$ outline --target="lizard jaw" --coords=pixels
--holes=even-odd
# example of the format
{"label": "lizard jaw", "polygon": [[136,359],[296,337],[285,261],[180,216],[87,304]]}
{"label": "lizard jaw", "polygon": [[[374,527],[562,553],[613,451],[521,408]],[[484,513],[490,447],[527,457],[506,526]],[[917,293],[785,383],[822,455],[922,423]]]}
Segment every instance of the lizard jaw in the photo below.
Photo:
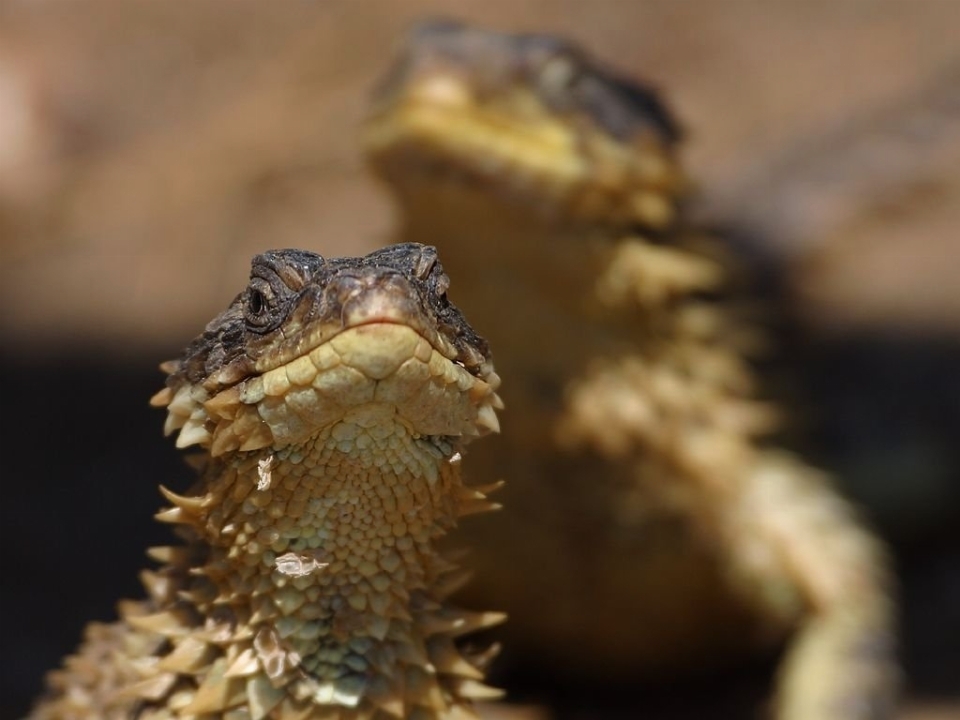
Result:
{"label": "lizard jaw", "polygon": [[503,406],[495,392],[499,379],[490,368],[483,380],[443,354],[413,328],[392,322],[373,322],[349,328],[293,360],[211,395],[201,386],[186,383],[173,392],[169,387],[154,397],[153,403],[169,409],[165,429],[168,435],[178,430],[177,447],[187,447],[194,444],[210,448],[213,457],[237,450],[243,452],[301,442],[346,417],[358,418],[367,413],[393,413],[416,434],[432,436],[475,436],[499,429],[495,411]]}

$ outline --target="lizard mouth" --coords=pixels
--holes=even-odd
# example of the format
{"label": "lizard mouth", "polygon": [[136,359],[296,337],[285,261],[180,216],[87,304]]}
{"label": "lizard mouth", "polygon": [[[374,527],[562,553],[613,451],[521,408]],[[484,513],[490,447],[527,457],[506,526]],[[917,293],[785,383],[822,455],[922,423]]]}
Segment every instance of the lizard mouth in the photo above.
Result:
{"label": "lizard mouth", "polygon": [[[395,347],[373,339],[366,342],[349,342],[341,336],[365,338],[373,332],[369,328],[376,326],[405,327],[418,336],[420,341],[449,362],[457,364],[482,380],[491,370],[487,358],[468,341],[455,334],[445,334],[425,311],[405,280],[395,277],[351,278],[341,279],[341,286],[315,289],[298,297],[296,304],[290,311],[279,336],[268,338],[262,354],[257,354],[255,342],[250,343],[254,357],[246,356],[241,361],[241,372],[247,371],[248,364],[258,374],[268,374],[283,366],[287,366],[316,351],[322,355],[326,346],[348,354],[357,363],[370,363],[369,372],[371,376],[384,375],[379,366],[394,367],[403,361],[410,352],[405,345]],[[207,384],[224,380],[230,385],[232,369],[228,364],[222,373],[209,379]],[[357,333],[362,327],[368,330]]]}
{"label": "lizard mouth", "polygon": [[[387,100],[381,101],[365,123],[365,143],[370,155],[379,161],[399,163],[425,171],[442,164],[460,168],[465,176],[492,180],[506,169],[518,174],[525,173],[544,181],[551,177],[556,182],[573,183],[583,171],[577,153],[574,137],[564,125],[540,110],[535,103],[529,103],[523,122],[509,121],[507,108],[492,105],[484,106],[466,79],[438,71],[429,76],[417,79]],[[523,102],[518,95],[515,102]]]}
{"label": "lizard mouth", "polygon": [[421,435],[475,436],[500,429],[495,411],[503,406],[495,392],[500,380],[488,362],[480,377],[449,356],[452,348],[439,348],[412,326],[391,320],[373,319],[343,329],[298,356],[230,386],[211,396],[201,387],[188,384],[154,397],[154,404],[166,404],[168,411],[165,433],[179,431],[176,446],[208,445],[214,457],[233,450],[248,451],[303,442],[313,435],[340,422],[364,423],[364,416],[374,416],[381,422],[387,414]]}

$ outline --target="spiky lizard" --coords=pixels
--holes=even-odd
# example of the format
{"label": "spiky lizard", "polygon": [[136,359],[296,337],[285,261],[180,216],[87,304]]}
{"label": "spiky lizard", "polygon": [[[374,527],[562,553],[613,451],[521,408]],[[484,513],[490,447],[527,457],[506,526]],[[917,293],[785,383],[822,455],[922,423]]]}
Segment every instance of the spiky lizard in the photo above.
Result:
{"label": "spiky lizard", "polygon": [[688,223],[682,205],[690,187],[677,160],[678,126],[655,92],[601,66],[568,42],[546,35],[506,35],[441,21],[415,29],[377,94],[365,128],[365,144],[373,169],[387,182],[400,207],[401,238],[440,245],[464,307],[484,324],[498,350],[498,367],[513,380],[505,397],[513,412],[503,435],[473,455],[475,473],[509,477],[506,507],[494,533],[476,527],[471,541],[479,580],[471,595],[504,607],[512,617],[506,643],[524,664],[535,664],[578,681],[621,681],[717,665],[786,642],[774,703],[779,720],[859,720],[891,717],[896,693],[892,583],[884,550],[822,473],[765,440],[776,427],[776,412],[758,398],[758,382],[747,358],[761,335],[736,313],[736,264],[718,241]]}
{"label": "spiky lizard", "polygon": [[307,251],[279,250],[254,257],[249,286],[189,345],[180,360],[165,364],[168,382],[152,403],[167,409],[166,433],[177,433],[177,447],[201,447],[199,482],[186,497],[162,490],[171,506],[157,517],[176,526],[185,544],[150,551],[163,567],[142,574],[148,600],[121,603],[117,623],[89,625],[82,648],[49,678],[47,694],[32,711],[31,720],[158,720],[163,719],[300,720],[475,717],[471,700],[497,694],[482,683],[485,652],[467,653],[455,645],[457,636],[501,621],[500,613],[463,613],[444,601],[459,576],[454,565],[439,555],[434,544],[463,515],[487,508],[484,489],[463,486],[459,467],[464,443],[497,428],[498,384],[486,345],[447,298],[448,281],[431,247],[403,243],[359,258],[327,259]]}

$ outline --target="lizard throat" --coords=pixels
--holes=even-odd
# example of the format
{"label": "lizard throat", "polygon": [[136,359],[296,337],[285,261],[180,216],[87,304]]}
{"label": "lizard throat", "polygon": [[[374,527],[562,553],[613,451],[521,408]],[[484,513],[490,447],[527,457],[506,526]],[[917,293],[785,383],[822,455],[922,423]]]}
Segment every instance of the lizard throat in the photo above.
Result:
{"label": "lizard throat", "polygon": [[238,678],[260,677],[304,703],[347,708],[416,707],[419,699],[410,697],[410,685],[432,689],[433,699],[453,696],[443,673],[480,677],[480,672],[457,653],[450,633],[436,632],[452,611],[440,607],[453,567],[434,550],[434,542],[454,525],[466,492],[459,480],[459,455],[444,438],[414,436],[404,424],[370,416],[364,423],[341,421],[304,444],[229,455],[211,462],[205,473],[206,496],[195,500],[170,496],[182,511],[191,504],[196,510],[182,520],[204,560],[191,570],[188,592],[203,623],[218,636]]}

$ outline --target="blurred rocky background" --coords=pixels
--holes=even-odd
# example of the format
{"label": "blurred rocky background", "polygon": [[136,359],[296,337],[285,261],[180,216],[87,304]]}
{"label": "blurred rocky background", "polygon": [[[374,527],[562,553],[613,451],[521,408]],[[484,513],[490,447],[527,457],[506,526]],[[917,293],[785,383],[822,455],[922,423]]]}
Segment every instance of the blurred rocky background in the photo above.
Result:
{"label": "blurred rocky background", "polygon": [[[144,547],[169,538],[150,518],[160,504],[159,482],[182,490],[189,476],[145,400],[162,384],[156,362],[173,356],[243,286],[251,254],[270,247],[300,246],[328,254],[363,252],[390,240],[391,207],[362,168],[355,137],[366,99],[400,35],[418,18],[443,15],[504,29],[555,32],[573,38],[613,65],[660,86],[689,134],[684,158],[699,187],[693,211],[740,246],[776,297],[785,342],[776,390],[792,398],[798,446],[834,472],[890,543],[900,570],[908,710],[912,720],[956,717],[960,710],[960,48],[960,4],[946,0],[669,1],[561,0],[429,2],[425,0],[299,1],[195,0],[189,4],[120,0],[0,1],[0,386],[4,419],[0,445],[0,605],[4,626],[0,648],[0,720],[18,718],[40,687],[42,673],[74,646],[86,619],[110,619],[116,598],[136,594]],[[698,718],[753,695],[764,667],[720,677],[678,680],[672,687],[631,689],[623,697],[566,689],[562,717]],[[510,685],[527,718],[544,717],[542,682]]]}

